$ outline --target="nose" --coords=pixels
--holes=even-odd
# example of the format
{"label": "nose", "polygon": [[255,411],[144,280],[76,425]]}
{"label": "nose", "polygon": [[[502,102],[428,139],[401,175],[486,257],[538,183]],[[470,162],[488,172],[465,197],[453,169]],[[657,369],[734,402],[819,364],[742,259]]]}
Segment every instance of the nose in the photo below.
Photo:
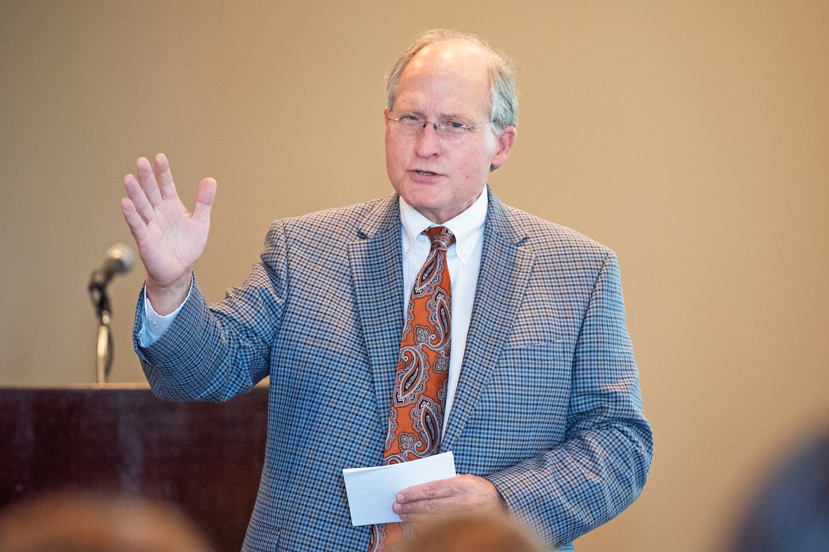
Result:
{"label": "nose", "polygon": [[440,153],[442,145],[442,141],[437,132],[435,124],[430,122],[426,122],[423,129],[417,135],[415,146],[415,151],[418,156],[423,158],[427,158]]}

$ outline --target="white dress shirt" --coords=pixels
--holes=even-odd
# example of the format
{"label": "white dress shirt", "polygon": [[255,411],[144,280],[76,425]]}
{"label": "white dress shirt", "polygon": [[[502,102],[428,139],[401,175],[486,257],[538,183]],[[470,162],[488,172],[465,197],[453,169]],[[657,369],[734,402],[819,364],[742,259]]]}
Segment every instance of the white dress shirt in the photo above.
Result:
{"label": "white dress shirt", "polygon": [[[488,198],[484,189],[476,201],[464,212],[442,225],[450,230],[455,236],[455,243],[447,250],[447,264],[450,276],[452,297],[451,310],[451,347],[447,396],[445,408],[443,431],[446,427],[460,375],[480,267],[483,241],[484,224],[487,212]],[[436,225],[404,201],[401,196],[399,203],[401,222],[401,246],[403,254],[404,292],[401,303],[402,313],[404,317],[415,278],[425,262],[431,247],[429,239],[421,232]],[[146,347],[157,341],[170,325],[181,308],[166,316],[157,314],[145,295],[143,318],[144,323],[138,337],[141,346]]]}
{"label": "white dress shirt", "polygon": [[[460,375],[480,267],[483,241],[484,224],[487,212],[488,199],[485,190],[468,210],[441,225],[451,230],[455,237],[455,243],[447,250],[447,263],[451,284],[451,345],[448,386],[443,428],[445,432]],[[436,225],[405,202],[401,196],[399,201],[402,225],[401,234],[403,255],[404,291],[402,310],[404,316],[415,278],[425,262],[431,247],[430,240],[421,232]]]}

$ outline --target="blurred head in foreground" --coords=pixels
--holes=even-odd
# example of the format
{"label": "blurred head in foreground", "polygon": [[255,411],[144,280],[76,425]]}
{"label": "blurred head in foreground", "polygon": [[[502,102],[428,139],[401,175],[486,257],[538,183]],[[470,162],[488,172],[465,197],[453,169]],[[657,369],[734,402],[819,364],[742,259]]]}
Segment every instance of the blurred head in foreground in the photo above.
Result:
{"label": "blurred head in foreground", "polygon": [[829,434],[826,434],[795,454],[764,483],[737,532],[731,548],[732,552],[829,552]]}
{"label": "blurred head in foreground", "polygon": [[415,528],[411,539],[405,542],[403,552],[541,552],[542,550],[526,532],[515,525],[507,515],[499,512],[455,516],[422,525]]}
{"label": "blurred head in foreground", "polygon": [[97,494],[62,493],[45,496],[13,505],[0,514],[0,552],[212,552],[211,548],[192,522],[171,506],[137,498]]}

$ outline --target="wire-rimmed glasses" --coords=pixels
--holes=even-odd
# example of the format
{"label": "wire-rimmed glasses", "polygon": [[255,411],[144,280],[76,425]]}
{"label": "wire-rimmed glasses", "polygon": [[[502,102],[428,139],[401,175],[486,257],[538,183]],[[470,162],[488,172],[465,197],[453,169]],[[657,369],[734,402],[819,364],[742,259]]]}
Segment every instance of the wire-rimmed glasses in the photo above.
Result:
{"label": "wire-rimmed glasses", "polygon": [[413,136],[417,134],[429,124],[433,126],[438,135],[448,140],[458,140],[464,137],[466,134],[491,123],[491,121],[478,125],[467,125],[463,121],[456,118],[448,117],[441,118],[436,122],[428,121],[425,116],[417,113],[405,113],[396,118],[389,117],[388,120],[398,123],[398,130],[406,135]]}

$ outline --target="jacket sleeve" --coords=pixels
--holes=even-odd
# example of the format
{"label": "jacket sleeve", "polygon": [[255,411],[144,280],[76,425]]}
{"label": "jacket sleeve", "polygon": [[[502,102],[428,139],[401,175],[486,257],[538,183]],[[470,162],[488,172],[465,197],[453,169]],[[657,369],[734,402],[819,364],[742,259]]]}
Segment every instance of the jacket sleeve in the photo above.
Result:
{"label": "jacket sleeve", "polygon": [[638,373],[628,333],[618,265],[615,256],[611,251],[604,260],[593,288],[571,359],[571,391],[567,414],[565,440],[557,446],[517,465],[487,476],[501,494],[512,514],[548,541],[564,545],[615,517],[638,497],[645,483],[652,458],[653,446],[651,429],[644,416]]}
{"label": "jacket sleeve", "polygon": [[275,222],[269,230],[260,263],[256,264],[242,286],[228,289],[224,301],[210,308],[194,280],[191,293],[171,325],[157,341],[147,347],[142,347],[137,339],[143,323],[142,315],[143,293],[140,297],[133,334],[134,346],[154,394],[167,400],[198,400],[223,401],[250,390],[256,383],[268,375],[272,339],[281,321],[286,289],[285,237],[281,223]]}

